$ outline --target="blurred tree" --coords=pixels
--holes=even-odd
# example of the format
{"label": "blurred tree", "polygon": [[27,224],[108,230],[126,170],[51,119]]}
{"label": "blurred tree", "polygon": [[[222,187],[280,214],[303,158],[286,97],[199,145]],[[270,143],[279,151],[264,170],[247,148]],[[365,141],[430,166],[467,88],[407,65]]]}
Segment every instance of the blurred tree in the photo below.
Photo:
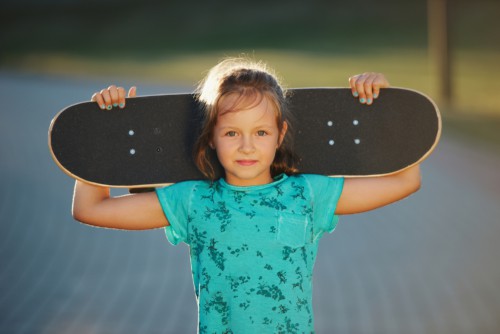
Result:
{"label": "blurred tree", "polygon": [[428,19],[429,27],[428,31],[429,37],[429,48],[432,56],[437,68],[439,81],[439,97],[441,102],[448,105],[452,103],[452,65],[450,41],[450,6],[448,0],[428,0]]}

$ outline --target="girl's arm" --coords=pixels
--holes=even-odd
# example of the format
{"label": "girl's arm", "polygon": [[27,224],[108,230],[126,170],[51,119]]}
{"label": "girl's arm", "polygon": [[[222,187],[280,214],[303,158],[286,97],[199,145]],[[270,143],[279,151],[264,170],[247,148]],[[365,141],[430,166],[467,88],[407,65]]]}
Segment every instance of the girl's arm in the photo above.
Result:
{"label": "girl's arm", "polygon": [[356,178],[346,178],[344,182],[344,187],[337,206],[335,213],[339,215],[360,213],[378,208],[400,200],[419,190],[421,183],[420,168],[418,164],[399,173],[387,176],[378,177]]}
{"label": "girl's arm", "polygon": [[[94,186],[76,180],[74,193],[72,213],[74,218],[79,221],[90,225],[111,228],[133,230],[139,230],[163,227],[169,225],[155,192],[129,195],[118,197],[110,197],[110,192],[109,188]],[[105,109],[110,110],[114,107],[125,108],[125,90],[121,87],[112,86],[102,90],[93,95],[91,100],[98,103],[101,109]],[[129,97],[136,97],[136,87],[131,87],[128,94]]]}
{"label": "girl's arm", "polygon": [[[420,169],[418,164],[399,173],[387,176],[379,177],[357,178],[345,178],[344,187],[336,209],[336,214],[351,214],[363,212],[378,208],[402,199],[417,191],[420,187],[421,182]],[[360,102],[370,105],[379,96],[381,88],[389,87],[389,83],[383,74],[370,72],[349,77],[350,86],[354,97],[359,98]]]}
{"label": "girl's arm", "polygon": [[117,197],[110,197],[110,192],[109,188],[100,187],[87,184],[76,180],[73,202],[72,214],[75,219],[83,223],[99,227],[132,230],[140,230],[164,227],[169,225],[155,192],[134,194]]}

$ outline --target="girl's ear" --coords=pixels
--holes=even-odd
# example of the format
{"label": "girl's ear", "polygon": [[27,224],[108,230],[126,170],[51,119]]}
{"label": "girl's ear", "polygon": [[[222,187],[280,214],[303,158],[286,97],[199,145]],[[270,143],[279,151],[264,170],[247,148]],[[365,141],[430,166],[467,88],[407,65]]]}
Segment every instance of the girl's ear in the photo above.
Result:
{"label": "girl's ear", "polygon": [[278,143],[277,147],[279,147],[282,143],[286,133],[288,129],[288,125],[286,121],[284,121],[283,124],[283,126],[280,134]]}
{"label": "girl's ear", "polygon": [[215,148],[214,143],[213,145],[213,141],[210,141],[209,143],[209,147],[214,150]]}

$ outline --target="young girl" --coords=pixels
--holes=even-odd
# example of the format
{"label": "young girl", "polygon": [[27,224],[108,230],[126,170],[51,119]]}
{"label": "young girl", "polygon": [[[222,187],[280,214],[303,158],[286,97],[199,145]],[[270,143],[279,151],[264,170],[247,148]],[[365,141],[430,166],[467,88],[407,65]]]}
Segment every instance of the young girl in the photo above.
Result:
{"label": "young girl", "polygon": [[[96,226],[133,230],[163,227],[170,242],[175,245],[183,241],[189,245],[194,286],[199,305],[199,333],[314,333],[312,298],[312,276],[319,240],[324,233],[333,231],[340,215],[359,213],[377,208],[401,199],[418,190],[420,183],[419,167],[415,166],[390,176],[367,178],[332,178],[327,176],[299,174],[295,167],[294,155],[290,147],[290,120],[283,91],[275,76],[262,65],[240,60],[225,60],[213,68],[201,84],[197,92],[206,114],[201,134],[195,149],[196,165],[207,176],[207,180],[181,182],[149,193],[143,193],[111,198],[109,190],[76,181],[72,215],[79,221]],[[382,74],[367,73],[349,78],[354,98],[359,98],[361,103],[371,104],[388,83]],[[112,86],[92,96],[102,109],[125,108],[125,90]],[[213,167],[206,156],[214,149],[225,174],[223,178],[214,179]],[[134,86],[128,93],[132,97],[136,95]]]}

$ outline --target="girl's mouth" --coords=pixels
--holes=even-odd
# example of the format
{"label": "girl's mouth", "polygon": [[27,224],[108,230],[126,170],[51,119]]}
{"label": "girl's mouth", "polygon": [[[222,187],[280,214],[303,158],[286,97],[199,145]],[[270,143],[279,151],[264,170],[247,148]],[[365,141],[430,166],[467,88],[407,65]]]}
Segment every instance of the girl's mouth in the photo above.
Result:
{"label": "girl's mouth", "polygon": [[257,160],[236,160],[236,162],[240,165],[245,166],[249,166],[253,165],[257,163]]}

